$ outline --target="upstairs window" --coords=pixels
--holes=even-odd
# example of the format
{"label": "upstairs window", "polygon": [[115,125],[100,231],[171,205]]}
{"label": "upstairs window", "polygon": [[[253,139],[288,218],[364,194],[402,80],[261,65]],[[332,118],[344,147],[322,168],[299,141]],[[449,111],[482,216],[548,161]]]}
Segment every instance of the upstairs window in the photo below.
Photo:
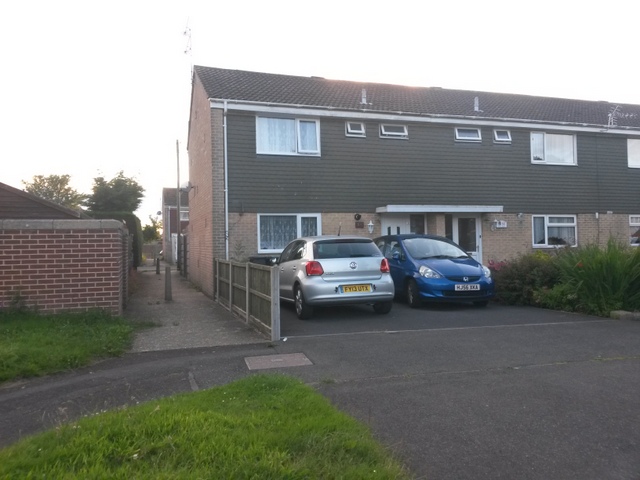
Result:
{"label": "upstairs window", "polygon": [[640,139],[627,139],[628,159],[628,167],[633,168],[640,168]]}
{"label": "upstairs window", "polygon": [[305,155],[320,155],[320,150],[319,138],[320,140],[319,124],[319,120],[261,117],[257,117],[256,126],[257,154]]}
{"label": "upstairs window", "polygon": [[480,129],[476,128],[455,128],[455,137],[456,141],[473,142],[481,142],[482,140],[481,133]]}
{"label": "upstairs window", "polygon": [[577,165],[576,159],[575,136],[563,134],[552,134],[541,132],[531,132],[531,159],[532,163],[564,165]]}
{"label": "upstairs window", "polygon": [[346,136],[359,137],[365,137],[366,135],[365,124],[361,122],[353,122],[347,121],[345,124],[345,132]]}
{"label": "upstairs window", "polygon": [[640,246],[640,215],[631,215],[629,218],[629,226],[630,244],[633,246]]}
{"label": "upstairs window", "polygon": [[385,138],[397,138],[404,139],[408,138],[408,129],[406,125],[382,124],[380,126],[380,137]]}
{"label": "upstairs window", "polygon": [[509,130],[499,129],[494,129],[494,143],[505,144],[510,144],[512,140],[511,135]]}
{"label": "upstairs window", "polygon": [[183,221],[189,221],[189,210],[185,210],[181,209],[180,214],[180,220]]}
{"label": "upstairs window", "polygon": [[536,215],[532,216],[533,228],[533,247],[573,246],[577,246],[577,224],[575,215]]}

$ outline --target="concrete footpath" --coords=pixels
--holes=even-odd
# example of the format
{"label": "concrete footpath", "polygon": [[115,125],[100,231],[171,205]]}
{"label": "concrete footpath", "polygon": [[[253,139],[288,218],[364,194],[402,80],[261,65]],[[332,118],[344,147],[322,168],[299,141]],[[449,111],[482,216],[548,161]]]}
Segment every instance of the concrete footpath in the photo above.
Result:
{"label": "concrete footpath", "polygon": [[314,387],[338,408],[368,425],[380,442],[390,448],[418,479],[440,480],[519,479],[639,480],[640,474],[640,322],[606,319],[529,308],[520,320],[517,308],[500,310],[513,313],[510,324],[484,325],[480,316],[491,316],[500,306],[479,310],[477,326],[426,328],[439,312],[424,308],[425,330],[373,331],[290,337],[285,341],[270,342],[185,282],[172,276],[174,301],[165,304],[163,276],[144,270],[140,288],[132,298],[126,315],[139,321],[151,321],[161,325],[138,333],[133,352],[74,371],[0,386],[0,446],[79,417],[176,394],[214,387],[257,373],[279,373],[293,376]]}
{"label": "concrete footpath", "polygon": [[138,322],[154,324],[153,328],[143,329],[137,334],[131,352],[161,351],[191,348],[266,342],[267,338],[248,326],[226,309],[206,296],[181,275],[175,267],[170,267],[170,291],[171,301],[166,301],[167,286],[166,265],[162,262],[159,269],[152,264],[139,267],[135,276],[134,292],[124,313],[125,317]]}

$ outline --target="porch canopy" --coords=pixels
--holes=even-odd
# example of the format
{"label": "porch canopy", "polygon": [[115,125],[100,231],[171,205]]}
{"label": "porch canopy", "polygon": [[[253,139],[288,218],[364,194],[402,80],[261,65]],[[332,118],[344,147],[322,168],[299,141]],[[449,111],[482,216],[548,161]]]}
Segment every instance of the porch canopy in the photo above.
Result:
{"label": "porch canopy", "polygon": [[503,206],[499,205],[388,205],[375,208],[377,213],[503,213]]}

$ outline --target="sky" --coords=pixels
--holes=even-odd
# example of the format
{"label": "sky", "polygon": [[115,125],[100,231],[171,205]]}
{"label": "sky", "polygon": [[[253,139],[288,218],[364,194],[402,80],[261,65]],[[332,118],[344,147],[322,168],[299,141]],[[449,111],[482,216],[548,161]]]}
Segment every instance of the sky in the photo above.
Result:
{"label": "sky", "polygon": [[628,1],[589,2],[569,0],[522,2],[497,0],[415,1],[346,0],[302,1],[184,0],[180,1],[116,0],[105,2],[66,0],[7,1],[0,9],[0,181],[20,189],[36,175],[71,175],[71,186],[83,193],[90,193],[95,177],[114,178],[120,171],[145,187],[145,197],[136,213],[144,225],[161,210],[161,189],[178,185],[178,164],[181,185],[188,180],[187,140],[192,66],[197,65],[334,79],[556,97],[640,104],[640,86],[637,63],[640,4]]}

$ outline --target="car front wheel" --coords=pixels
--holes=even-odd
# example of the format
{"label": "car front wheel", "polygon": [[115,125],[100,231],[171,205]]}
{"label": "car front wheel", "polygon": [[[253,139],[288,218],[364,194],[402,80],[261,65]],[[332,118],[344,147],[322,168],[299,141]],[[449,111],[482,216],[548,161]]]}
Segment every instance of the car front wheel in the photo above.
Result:
{"label": "car front wheel", "polygon": [[295,289],[294,298],[295,296],[295,305],[296,313],[299,319],[303,320],[311,318],[313,314],[313,307],[309,306],[306,302],[301,288],[298,285]]}
{"label": "car front wheel", "polygon": [[419,293],[419,289],[417,284],[414,280],[410,280],[407,285],[406,294],[407,302],[411,308],[417,308],[422,304],[421,299]]}
{"label": "car front wheel", "polygon": [[391,311],[393,303],[394,302],[381,302],[373,304],[373,306],[374,312],[378,314],[387,314]]}

